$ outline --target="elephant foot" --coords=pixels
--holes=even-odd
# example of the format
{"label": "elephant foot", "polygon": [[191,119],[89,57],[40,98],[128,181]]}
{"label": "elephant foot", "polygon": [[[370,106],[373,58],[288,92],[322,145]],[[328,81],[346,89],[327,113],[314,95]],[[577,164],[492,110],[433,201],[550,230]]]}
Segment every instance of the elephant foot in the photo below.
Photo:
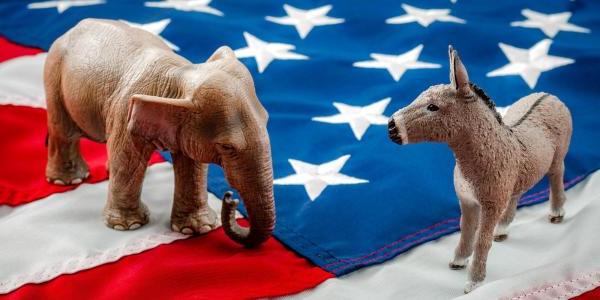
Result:
{"label": "elephant foot", "polygon": [[87,165],[82,159],[75,160],[69,161],[65,163],[58,163],[50,161],[47,166],[46,171],[46,180],[50,183],[58,185],[74,185],[82,183],[89,175],[89,170]]}
{"label": "elephant foot", "polygon": [[149,213],[148,209],[146,205],[140,202],[140,206],[136,209],[127,209],[105,208],[104,213],[104,220],[107,227],[117,230],[121,231],[138,229],[149,222]]}
{"label": "elephant foot", "polygon": [[190,213],[173,213],[171,220],[171,227],[173,231],[188,235],[198,235],[207,233],[218,227],[220,223],[215,212],[211,208],[207,207],[206,208]]}

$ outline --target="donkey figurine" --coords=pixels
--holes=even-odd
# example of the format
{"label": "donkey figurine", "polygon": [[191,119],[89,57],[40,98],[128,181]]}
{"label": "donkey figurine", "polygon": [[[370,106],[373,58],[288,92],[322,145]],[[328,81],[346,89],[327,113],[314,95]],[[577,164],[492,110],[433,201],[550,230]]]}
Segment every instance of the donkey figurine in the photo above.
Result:
{"label": "donkey figurine", "polygon": [[469,270],[469,276],[464,290],[466,294],[481,284],[485,278],[487,256],[493,240],[502,241],[507,238],[507,228],[514,217],[518,201],[523,194],[547,174],[549,178],[551,209],[549,219],[552,223],[561,223],[565,214],[563,206],[566,199],[563,186],[564,159],[569,146],[572,130],[572,122],[569,110],[557,97],[546,93],[534,93],[522,98],[510,107],[504,118],[499,115],[492,100],[478,87],[470,82],[466,69],[455,50],[449,45],[450,71],[450,85],[434,85],[422,93],[409,105],[394,113],[388,124],[389,138],[400,145],[427,141],[447,143],[452,150],[456,161],[454,172],[454,184],[461,210],[461,236],[452,261],[449,265],[451,269],[464,269],[474,249],[474,257]]}

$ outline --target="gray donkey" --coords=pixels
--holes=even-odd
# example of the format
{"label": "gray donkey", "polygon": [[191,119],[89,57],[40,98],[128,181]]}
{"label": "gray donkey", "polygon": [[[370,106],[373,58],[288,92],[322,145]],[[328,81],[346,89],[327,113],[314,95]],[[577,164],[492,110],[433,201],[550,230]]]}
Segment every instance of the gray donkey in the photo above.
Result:
{"label": "gray donkey", "polygon": [[414,102],[393,114],[388,125],[389,138],[400,145],[427,141],[447,143],[454,153],[456,164],[454,171],[454,183],[461,209],[461,236],[452,261],[449,265],[451,269],[463,269],[474,250],[475,252],[464,291],[469,293],[485,280],[487,255],[493,241],[504,241],[507,237],[507,228],[514,217],[518,201],[523,194],[547,174],[549,178],[551,209],[549,219],[552,223],[561,223],[565,214],[563,206],[566,199],[563,186],[564,158],[568,149],[572,132],[572,122],[569,110],[557,97],[546,93],[534,93],[522,98],[510,107],[504,118],[499,115],[492,100],[478,87],[470,82],[466,69],[455,50],[449,46],[450,66],[450,84],[432,86],[418,96]]}

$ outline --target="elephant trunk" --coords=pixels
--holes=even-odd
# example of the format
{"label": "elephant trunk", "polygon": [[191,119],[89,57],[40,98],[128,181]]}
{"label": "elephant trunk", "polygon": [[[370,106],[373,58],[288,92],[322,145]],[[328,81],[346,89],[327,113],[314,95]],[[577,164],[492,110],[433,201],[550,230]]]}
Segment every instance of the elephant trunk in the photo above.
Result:
{"label": "elephant trunk", "polygon": [[248,172],[250,177],[245,177],[246,182],[238,189],[243,200],[247,211],[250,225],[249,227],[243,227],[238,224],[236,220],[236,208],[238,204],[237,200],[232,199],[232,193],[227,191],[223,197],[222,218],[223,228],[226,234],[234,241],[248,247],[254,247],[264,242],[271,236],[275,223],[275,212],[274,199],[272,185],[272,168],[269,160],[268,170],[263,170],[263,172],[254,173]]}

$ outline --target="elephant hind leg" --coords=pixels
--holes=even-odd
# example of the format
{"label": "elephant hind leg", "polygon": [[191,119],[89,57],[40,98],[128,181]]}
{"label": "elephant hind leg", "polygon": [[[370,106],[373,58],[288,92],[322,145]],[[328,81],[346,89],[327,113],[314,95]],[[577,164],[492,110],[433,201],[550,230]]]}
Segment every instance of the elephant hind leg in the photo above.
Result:
{"label": "elephant hind leg", "polygon": [[89,170],[87,165],[80,154],[79,142],[81,135],[81,130],[73,121],[64,107],[63,101],[59,91],[47,86],[46,88],[48,125],[47,148],[48,153],[46,171],[46,178],[48,182],[60,185],[72,185],[80,183],[89,176]]}

